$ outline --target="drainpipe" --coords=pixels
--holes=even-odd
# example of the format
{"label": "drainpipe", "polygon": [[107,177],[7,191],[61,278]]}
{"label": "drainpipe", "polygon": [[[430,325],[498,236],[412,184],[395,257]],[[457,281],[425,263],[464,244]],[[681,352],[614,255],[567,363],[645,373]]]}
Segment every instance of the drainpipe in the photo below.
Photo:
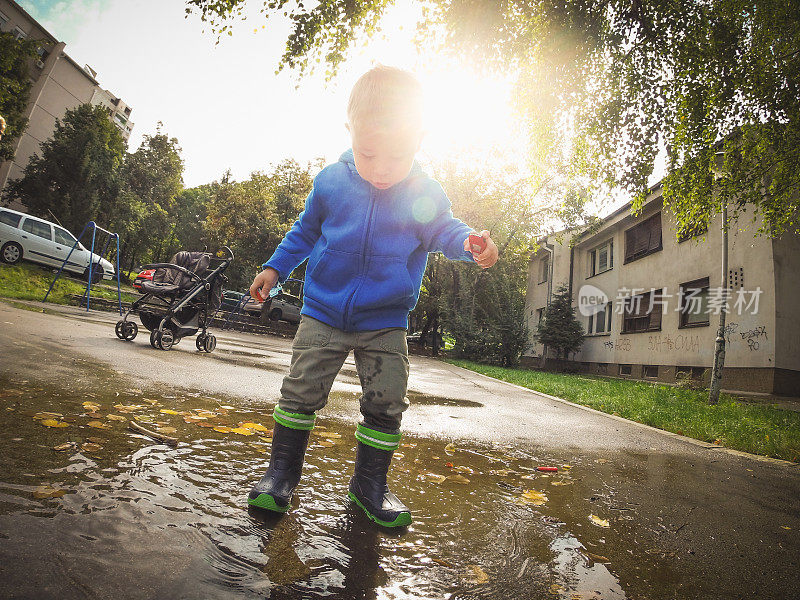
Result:
{"label": "drainpipe", "polygon": [[[719,400],[725,357],[725,331],[727,306],[723,306],[719,315],[719,325],[715,345],[715,352],[709,392],[709,404],[716,405]],[[723,291],[723,297],[727,302],[728,282],[728,234],[727,211],[727,198],[723,196],[722,201],[721,214],[722,228],[721,287]],[[724,176],[722,171],[725,157],[724,152],[716,152],[714,156],[713,172],[715,182]]]}
{"label": "drainpipe", "polygon": [[[554,257],[554,246],[545,242],[545,243],[542,247],[549,253],[547,283],[547,301],[546,306],[548,309],[551,303]],[[547,345],[543,345],[543,350],[541,367],[544,369],[546,364],[548,348]]]}

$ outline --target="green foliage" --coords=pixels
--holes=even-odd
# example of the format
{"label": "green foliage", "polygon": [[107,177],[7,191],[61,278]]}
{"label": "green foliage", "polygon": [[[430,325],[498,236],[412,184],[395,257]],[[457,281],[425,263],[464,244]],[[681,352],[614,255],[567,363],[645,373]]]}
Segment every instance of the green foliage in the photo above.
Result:
{"label": "green foliage", "polygon": [[230,180],[230,174],[226,174],[219,182],[210,185],[205,230],[213,246],[229,245],[237,258],[226,272],[230,280],[230,287],[234,289],[247,289],[261,266],[270,256],[303,209],[306,198],[311,189],[316,166],[310,164],[303,167],[293,160],[286,160],[276,165],[270,173],[254,172],[249,179],[238,183]]}
{"label": "green foliage", "polygon": [[536,335],[538,341],[556,352],[557,358],[568,358],[569,354],[576,352],[581,348],[584,339],[583,328],[575,315],[569,290],[567,286],[562,284],[554,293],[550,304],[546,307]]}
{"label": "green foliage", "polygon": [[[722,200],[729,202],[734,217],[748,204],[761,218],[761,231],[773,236],[800,229],[800,4],[799,0],[712,0],[705,2],[590,0],[585,2],[464,0],[419,0],[424,9],[419,40],[443,40],[444,49],[475,65],[505,73],[513,69],[519,74],[517,102],[535,139],[531,151],[569,169],[571,176],[588,178],[594,199],[602,199],[611,187],[624,189],[635,197],[634,211],[642,205],[658,151],[666,150],[670,173],[664,182],[665,206],[678,217],[678,235],[710,221],[719,211]],[[376,31],[389,1],[324,0],[310,9],[300,0],[265,1],[262,10],[268,20],[286,15],[293,26],[281,64],[307,72],[310,60],[324,58],[329,75],[347,56],[347,50]],[[225,31],[229,19],[239,15],[246,0],[189,0],[187,11],[200,10],[203,17]],[[710,164],[717,150],[724,152],[727,174],[718,193],[711,193]]]}
{"label": "green foliage", "polygon": [[37,42],[33,40],[22,39],[18,40],[11,32],[0,32],[0,114],[6,120],[6,130],[0,142],[0,160],[12,160],[14,156],[13,147],[17,139],[24,131],[27,125],[27,120],[24,115],[27,102],[32,83],[29,77],[29,65],[33,57],[36,56]]}
{"label": "green foliage", "polygon": [[4,201],[19,200],[35,215],[50,219],[54,216],[68,229],[78,235],[88,221],[93,220],[105,228],[111,220],[119,186],[118,171],[124,155],[125,143],[117,128],[110,122],[105,108],[86,103],[66,112],[63,120],[57,120],[53,136],[41,144],[40,153],[31,158],[21,178],[10,183],[4,194]]}

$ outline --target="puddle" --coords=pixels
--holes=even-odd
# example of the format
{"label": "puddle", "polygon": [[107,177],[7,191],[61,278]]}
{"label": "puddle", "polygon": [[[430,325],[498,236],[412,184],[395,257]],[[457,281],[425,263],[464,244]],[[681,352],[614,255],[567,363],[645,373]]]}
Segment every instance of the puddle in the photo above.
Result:
{"label": "puddle", "polygon": [[[455,399],[429,395],[409,390],[407,393],[407,397],[411,405],[429,405],[442,406],[465,407],[480,407],[484,405],[475,401],[460,399]],[[329,400],[358,401],[361,397],[361,392],[352,392],[332,391],[329,396]]]}
{"label": "puddle", "polygon": [[[445,442],[405,436],[392,464],[391,487],[410,507],[415,521],[406,531],[393,532],[374,527],[345,498],[355,449],[352,424],[320,416],[312,436],[303,476],[292,512],[279,519],[246,506],[245,495],[267,466],[270,433],[273,423],[268,410],[252,411],[196,393],[137,390],[109,392],[110,386],[67,390],[0,377],[0,560],[14,569],[5,571],[0,592],[42,597],[43,584],[24,575],[34,564],[36,573],[63,572],[78,574],[48,581],[49,597],[110,596],[125,577],[139,577],[127,597],[158,597],[219,597],[228,594],[276,598],[567,598],[674,598],[684,578],[671,556],[646,547],[649,532],[636,523],[636,507],[620,506],[605,479],[613,466],[588,457],[537,455],[508,446]],[[107,418],[110,413],[136,422],[180,439],[173,449],[128,430],[126,421]],[[545,474],[535,470],[540,465],[557,465],[559,473]],[[49,427],[41,424],[47,416],[67,427]]]}

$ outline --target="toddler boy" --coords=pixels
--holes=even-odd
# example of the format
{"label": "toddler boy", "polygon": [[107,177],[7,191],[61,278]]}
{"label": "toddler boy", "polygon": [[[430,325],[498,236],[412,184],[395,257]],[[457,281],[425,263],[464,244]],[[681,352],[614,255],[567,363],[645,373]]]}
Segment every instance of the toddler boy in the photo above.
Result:
{"label": "toddler boy", "polygon": [[249,505],[285,513],[299,479],[316,412],[325,406],[333,381],[352,349],[363,392],[359,406],[364,420],[356,427],[357,448],[355,470],[349,486],[349,496],[374,522],[391,527],[410,525],[410,510],[388,489],[387,476],[392,454],[399,447],[401,417],[408,404],[406,396],[409,367],[406,338],[408,315],[417,302],[429,252],[442,252],[447,258],[478,263],[484,269],[496,263],[499,253],[487,230],[481,233],[486,249],[473,253],[467,239],[472,229],[452,215],[450,203],[441,186],[425,174],[413,159],[422,141],[421,86],[409,72],[379,65],[360,77],[350,95],[347,117],[353,147],[317,175],[303,211],[249,288],[252,297],[265,297],[278,281],[285,281],[294,269],[307,258],[302,318],[293,342],[291,366],[281,388],[281,398],[274,411],[275,425],[268,471],[249,493]]}

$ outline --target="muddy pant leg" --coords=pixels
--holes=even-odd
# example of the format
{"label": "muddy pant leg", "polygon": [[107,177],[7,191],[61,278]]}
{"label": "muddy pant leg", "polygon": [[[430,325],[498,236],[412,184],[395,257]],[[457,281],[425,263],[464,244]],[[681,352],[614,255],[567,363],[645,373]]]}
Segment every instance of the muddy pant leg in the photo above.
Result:
{"label": "muddy pant leg", "polygon": [[325,406],[332,385],[350,350],[341,332],[335,328],[303,315],[292,345],[292,359],[289,374],[284,378],[279,405],[282,410],[292,413],[311,414]]}
{"label": "muddy pant leg", "polygon": [[359,332],[354,353],[356,365],[363,391],[360,408],[364,419],[364,425],[377,431],[388,433],[399,433],[402,415],[409,405],[406,395],[409,372],[408,352],[405,329],[393,328],[373,331]]}

